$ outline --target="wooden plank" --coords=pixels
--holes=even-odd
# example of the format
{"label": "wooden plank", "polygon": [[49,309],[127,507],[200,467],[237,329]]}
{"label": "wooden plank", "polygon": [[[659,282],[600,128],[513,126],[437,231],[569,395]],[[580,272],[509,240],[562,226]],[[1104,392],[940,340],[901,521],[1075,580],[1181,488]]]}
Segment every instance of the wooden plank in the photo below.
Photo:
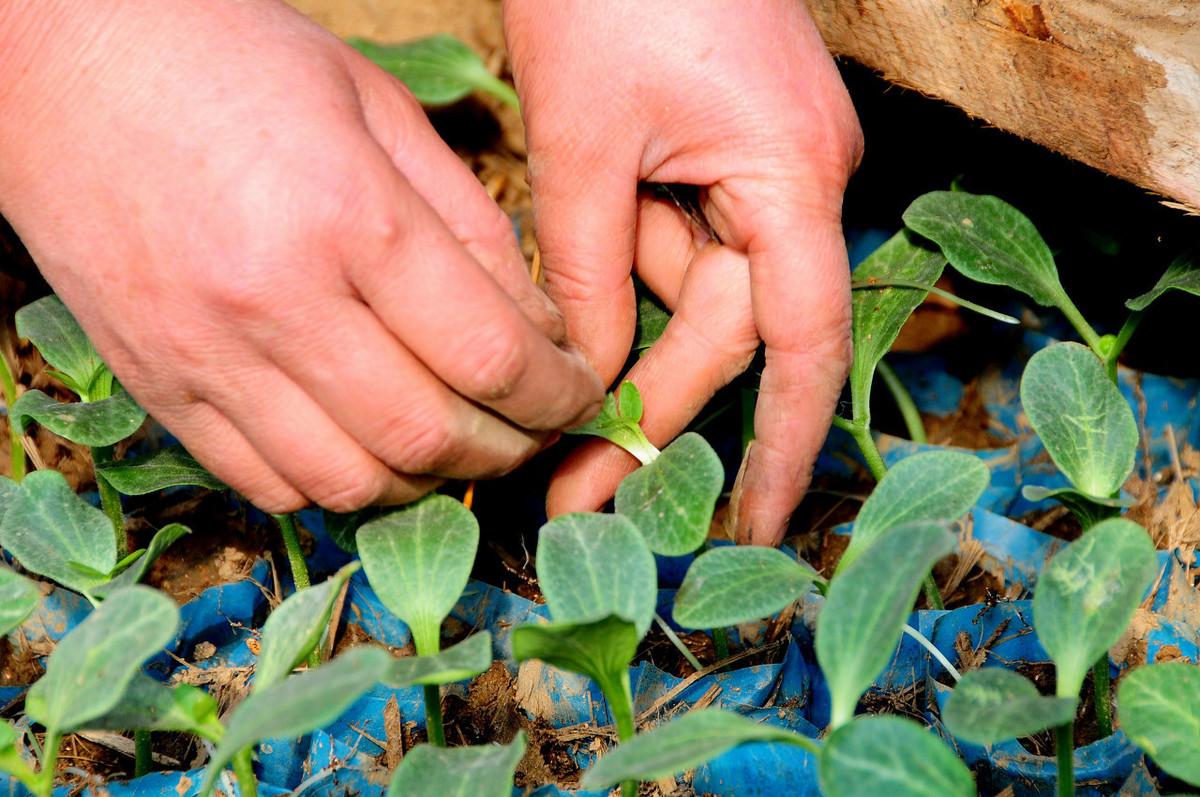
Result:
{"label": "wooden plank", "polygon": [[952,102],[976,117],[1194,208],[1200,208],[1200,1],[1182,0],[806,0],[830,49],[872,67],[894,82]]}

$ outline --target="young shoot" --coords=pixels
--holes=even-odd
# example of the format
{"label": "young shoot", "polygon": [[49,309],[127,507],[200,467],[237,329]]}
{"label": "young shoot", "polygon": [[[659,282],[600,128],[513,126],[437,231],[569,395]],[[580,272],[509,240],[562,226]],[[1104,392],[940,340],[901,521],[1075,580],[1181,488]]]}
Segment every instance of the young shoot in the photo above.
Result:
{"label": "young shoot", "polygon": [[649,441],[639,424],[643,414],[643,405],[639,390],[633,382],[625,381],[620,384],[615,392],[606,395],[601,411],[597,416],[587,423],[566,433],[600,437],[619,446],[635,457],[644,466],[656,460],[661,452]]}
{"label": "young shoot", "polygon": [[441,34],[405,43],[392,45],[379,44],[359,39],[349,39],[348,43],[379,66],[402,81],[422,105],[430,106],[449,105],[462,99],[477,90],[490,95],[515,109],[519,107],[517,95],[513,88],[489,72],[483,60],[465,43],[450,35]]}

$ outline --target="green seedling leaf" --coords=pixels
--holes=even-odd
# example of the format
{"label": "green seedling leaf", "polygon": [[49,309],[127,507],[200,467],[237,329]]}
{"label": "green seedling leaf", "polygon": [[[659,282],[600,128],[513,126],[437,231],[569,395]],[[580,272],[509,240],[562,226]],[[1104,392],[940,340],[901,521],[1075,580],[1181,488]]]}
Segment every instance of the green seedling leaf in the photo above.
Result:
{"label": "green seedling leaf", "polygon": [[368,507],[351,513],[335,513],[323,510],[322,514],[325,531],[340,549],[349,553],[357,553],[356,532],[363,524],[378,517],[382,514],[381,507]]}
{"label": "green seedling leaf", "polygon": [[831,700],[831,727],[837,728],[850,720],[860,697],[884,668],[894,653],[922,582],[937,561],[954,549],[955,541],[943,522],[919,521],[894,527],[881,536],[848,567],[832,581],[817,623],[816,648],[821,669],[827,676]]}
{"label": "green seedling leaf", "polygon": [[226,485],[206,470],[181,446],[171,446],[144,456],[129,460],[103,463],[97,466],[98,473],[115,489],[122,494],[133,496],[144,495],[173,487],[192,486],[216,490],[227,489]]}
{"label": "green seedling leaf", "polygon": [[173,601],[163,593],[144,586],[134,586],[118,592],[104,602],[59,643],[47,661],[45,675],[31,687],[26,699],[26,711],[32,718],[46,726],[49,733],[61,733],[84,727],[91,721],[104,715],[118,704],[132,680],[139,674],[143,663],[173,640],[179,621],[179,611]]}
{"label": "green seedling leaf", "polygon": [[991,745],[1001,741],[1029,736],[1051,727],[1065,724],[1073,720],[1078,702],[1076,697],[1043,697],[1032,682],[1017,673],[995,666],[966,672],[955,686],[943,713],[947,728],[956,736],[976,744]]}
{"label": "green seedling leaf", "polygon": [[159,530],[152,539],[148,548],[127,567],[120,571],[118,575],[106,583],[93,588],[92,594],[97,597],[107,597],[119,590],[140,582],[160,555],[181,538],[191,533],[189,528],[181,524],[172,523]]}
{"label": "green seedling leaf", "polygon": [[1138,428],[1132,410],[1116,386],[1109,380],[1103,363],[1088,348],[1076,343],[1056,343],[1036,353],[1027,365],[1021,380],[1020,395],[1024,411],[1054,462],[1080,492],[1095,499],[1109,499],[1117,493],[1133,469],[1138,440]]}
{"label": "green seedling leaf", "polygon": [[1037,582],[1033,603],[1034,623],[1039,640],[1057,666],[1057,694],[1061,697],[1078,696],[1087,672],[1118,640],[1130,621],[1145,592],[1155,577],[1157,568],[1154,544],[1141,526],[1124,518],[1111,518],[1100,523],[1056,554],[1047,564]]}
{"label": "green seedling leaf", "polygon": [[724,469],[719,458],[705,439],[693,431],[682,435],[664,449],[654,461],[629,474],[619,485],[615,497],[616,512],[629,518],[641,532],[653,552],[667,556],[676,556],[693,552],[702,545],[707,537],[716,504],[724,483]]}
{"label": "green seedling leaf", "polygon": [[437,653],[440,645],[440,625],[458,600],[467,584],[478,546],[479,528],[474,515],[458,501],[444,495],[430,495],[414,504],[366,523],[357,532],[357,546],[368,580],[386,607],[410,627],[418,655]]}
{"label": "green seedling leaf", "polygon": [[[116,543],[111,523],[104,513],[75,494],[61,473],[51,470],[40,470],[27,475],[21,484],[20,490],[0,525],[0,543],[28,570],[79,592],[86,593],[107,580],[117,561]],[[73,563],[90,569],[99,575],[86,575]]]}
{"label": "green seedling leaf", "polygon": [[16,327],[18,335],[31,341],[45,360],[64,377],[63,381],[84,398],[90,398],[85,394],[100,372],[108,370],[74,317],[58,297],[51,294],[18,310],[15,316]]}
{"label": "green seedling leaf", "polygon": [[819,747],[815,741],[785,729],[757,722],[729,711],[709,708],[691,711],[648,732],[640,734],[606,753],[587,773],[582,782],[583,789],[605,789],[626,780],[649,781],[667,777],[696,767],[742,744],[757,742],[775,742],[796,745],[817,753]]}
{"label": "green seedling leaf", "polygon": [[1091,496],[1069,487],[1051,489],[1034,485],[1027,485],[1022,488],[1022,497],[1032,502],[1051,500],[1057,501],[1067,508],[1079,521],[1085,531],[1106,518],[1117,516],[1121,509],[1132,505],[1132,500],[1117,498],[1104,499]]}
{"label": "green seedling leaf", "polygon": [[628,668],[636,652],[640,637],[634,624],[615,615],[587,623],[558,623],[542,625],[523,625],[514,629],[511,638],[514,658],[519,662],[531,659],[538,659],[558,668],[585,675],[597,683],[606,697],[619,726],[624,723],[632,729],[633,719],[630,713],[632,702]]}
{"label": "green seedling leaf", "polygon": [[404,657],[397,660],[385,681],[391,688],[402,688],[415,685],[438,685],[452,683],[478,675],[488,669],[493,661],[491,633],[487,631],[481,631],[442,652],[427,656]]}
{"label": "green seedling leaf", "polygon": [[819,782],[825,797],[860,797],[864,795],[886,795],[890,797],[974,797],[977,793],[971,773],[957,755],[926,728],[909,719],[893,716],[868,716],[859,718],[835,731],[828,739],[820,757]]}
{"label": "green seedling leaf", "polygon": [[[869,398],[876,368],[879,362],[890,349],[906,320],[927,295],[927,290],[902,287],[889,287],[876,290],[856,290],[852,294],[853,329],[853,359],[850,380],[855,417],[869,422]],[[864,282],[886,279],[909,280],[928,285],[935,283],[945,267],[945,258],[940,254],[914,243],[910,234],[902,230],[867,257],[853,272],[854,280]]]}
{"label": "green seedling leaf", "polygon": [[617,615],[634,623],[640,639],[648,630],[654,614],[657,595],[657,570],[654,558],[644,539],[632,522],[623,516],[592,513],[576,513],[556,517],[541,528],[538,541],[536,567],[539,583],[554,620],[561,623],[589,622],[610,615]]}
{"label": "green seedling leaf", "polygon": [[129,394],[123,391],[103,400],[87,403],[59,403],[40,390],[29,390],[22,394],[12,406],[10,414],[23,434],[30,418],[58,435],[76,443],[93,447],[112,445],[136,432],[146,418],[146,412],[139,407]]}
{"label": "green seedling leaf", "polygon": [[359,562],[350,562],[324,582],[295,592],[270,613],[262,629],[261,650],[255,670],[254,689],[265,689],[284,680],[291,671],[301,663],[320,642],[329,624],[333,605],[346,582],[361,566]]}
{"label": "green seedling leaf", "polygon": [[526,740],[524,732],[520,731],[509,745],[493,745],[450,748],[422,745],[407,753],[395,771],[386,797],[512,797],[515,769],[525,752]]}
{"label": "green seedling leaf", "polygon": [[1200,667],[1186,662],[1176,661],[1136,668],[1122,679],[1118,691],[1118,703],[1122,728],[1132,741],[1168,773],[1195,786],[1200,786],[1200,758],[1196,754],[1200,747]]}
{"label": "green seedling leaf", "polygon": [[705,629],[725,627],[770,616],[788,606],[810,588],[817,574],[777,549],[754,546],[733,546],[713,549],[702,554],[692,563],[676,595],[672,612],[675,621],[685,628]]}
{"label": "green seedling leaf", "polygon": [[349,44],[386,71],[400,79],[423,105],[438,106],[454,103],[476,90],[481,90],[514,107],[518,107],[517,96],[511,87],[491,74],[482,60],[468,45],[450,35],[440,34],[406,43],[393,45],[377,44],[360,39],[349,39]]}
{"label": "green seedling leaf", "polygon": [[670,319],[671,315],[651,297],[643,295],[639,295],[637,306],[637,323],[633,350],[642,351],[649,349],[662,336]]}
{"label": "green seedling leaf", "polygon": [[[625,417],[621,412],[622,407],[613,393],[606,394],[600,413],[586,424],[566,431],[567,434],[596,436],[607,440],[619,446],[635,457],[644,465],[654,461],[660,455],[658,449],[649,442],[639,424],[641,413],[637,412],[637,418]],[[631,391],[624,400],[630,409],[641,409],[641,400],[635,384],[625,381],[618,388],[619,392]]]}
{"label": "green seedling leaf", "polygon": [[1197,263],[1196,257],[1193,253],[1181,256],[1174,260],[1153,288],[1148,292],[1126,302],[1126,306],[1132,311],[1142,311],[1169,290],[1180,290],[1200,297],[1200,263]]}
{"label": "green seedling leaf", "polygon": [[204,796],[210,793],[220,772],[238,752],[266,738],[298,736],[334,721],[362,695],[386,679],[394,660],[386,650],[374,647],[357,647],[349,650],[322,667],[295,675],[264,689],[254,689],[229,717],[225,733],[212,755],[200,792]]}
{"label": "green seedling leaf", "polygon": [[927,451],[905,458],[890,468],[863,505],[855,522],[850,542],[839,561],[835,574],[844,570],[884,533],[895,526],[916,521],[953,521],[963,516],[978,500],[990,483],[990,472],[986,464],[976,456],[964,452],[946,451]]}
{"label": "green seedling leaf", "polygon": [[18,574],[8,567],[0,566],[0,636],[5,635],[24,621],[38,605],[41,595],[38,585],[32,581]]}
{"label": "green seedling leaf", "polygon": [[138,673],[129,684],[117,705],[103,715],[86,723],[87,729],[119,731],[171,731],[191,733],[214,742],[219,741],[225,729],[218,718],[219,708],[216,699],[203,690],[187,684],[169,686],[143,673]]}
{"label": "green seedling leaf", "polygon": [[950,191],[936,191],[918,197],[903,214],[904,223],[912,230],[937,244],[955,269],[969,278],[983,283],[1008,286],[1024,293],[1043,306],[1073,306],[1062,287],[1052,253],[1031,221],[1015,208],[997,197]]}
{"label": "green seedling leaf", "polygon": [[618,388],[616,396],[618,410],[618,414],[623,418],[634,423],[640,423],[644,409],[640,392],[633,382],[624,382]]}

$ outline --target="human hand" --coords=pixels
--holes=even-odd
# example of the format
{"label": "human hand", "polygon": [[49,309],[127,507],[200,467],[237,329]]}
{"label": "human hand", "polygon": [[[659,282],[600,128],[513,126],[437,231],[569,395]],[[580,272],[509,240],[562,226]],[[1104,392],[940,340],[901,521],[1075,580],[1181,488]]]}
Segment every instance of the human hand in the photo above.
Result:
{"label": "human hand", "polygon": [[603,387],[583,357],[566,349],[562,317],[529,280],[508,220],[428,123],[421,109],[402,86],[336,39],[279,2],[135,2],[11,4],[0,11],[0,208],[130,393],[214,473],[268,512],[292,511],[313,501],[334,511],[412,500],[445,479],[500,474],[540,449],[551,431],[585,420],[599,408]]}
{"label": "human hand", "polygon": [[[840,221],[842,192],[861,155],[861,130],[839,75],[802,3],[786,0],[684,4],[669,0],[610,3],[563,3],[552,0],[505,0],[506,33],[527,126],[534,211],[549,293],[565,314],[569,332],[607,383],[617,378],[634,335],[635,310],[631,267],[676,314],[663,337],[629,372],[645,399],[644,429],[657,446],[677,435],[718,389],[747,367],[761,339],[767,346],[755,421],[756,442],[750,449],[736,508],[738,540],[777,545],[810,479],[812,462],[823,440],[850,363],[849,274]],[[595,509],[611,496],[622,477],[636,466],[632,458],[601,440],[585,444],[561,467],[547,500],[550,513]],[[678,209],[660,200],[637,198],[638,181],[701,185],[705,215],[725,245],[705,244]]]}

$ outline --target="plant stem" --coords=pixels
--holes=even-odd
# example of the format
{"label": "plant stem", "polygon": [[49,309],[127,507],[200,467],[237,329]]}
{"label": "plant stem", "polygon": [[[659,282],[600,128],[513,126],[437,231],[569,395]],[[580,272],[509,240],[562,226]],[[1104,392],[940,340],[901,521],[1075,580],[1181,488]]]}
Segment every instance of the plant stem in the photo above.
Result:
{"label": "plant stem", "polygon": [[703,668],[701,664],[691,651],[687,647],[661,616],[656,612],[653,619],[660,629],[672,644],[680,653],[694,670],[698,671]]}
{"label": "plant stem", "polygon": [[904,633],[912,638],[925,648],[946,670],[949,675],[957,682],[961,679],[961,675],[958,671],[942,653],[930,640],[914,628],[906,623],[903,628]]}
{"label": "plant stem", "polygon": [[120,494],[109,484],[100,471],[98,466],[112,460],[113,446],[103,446],[91,448],[95,472],[95,477],[102,508],[112,524],[116,541],[118,559],[124,558],[129,552],[127,537],[125,531],[123,510]]}
{"label": "plant stem", "polygon": [[854,422],[848,430],[854,439],[864,457],[867,466],[877,483],[886,473],[886,467],[873,439],[870,429],[866,424]]}
{"label": "plant stem", "polygon": [[723,661],[729,657],[728,633],[724,627],[712,629],[715,650],[715,654],[717,661]]}
{"label": "plant stem", "polygon": [[877,371],[893,398],[900,412],[907,429],[910,439],[915,442],[923,444],[927,443],[927,435],[918,409],[911,395],[893,369],[885,362],[881,360],[877,366]]}
{"label": "plant stem", "polygon": [[1111,685],[1108,654],[1106,652],[1100,660],[1095,663],[1092,670],[1093,682],[1093,691],[1098,738],[1105,738],[1113,734],[1111,706]]}
{"label": "plant stem", "polygon": [[39,784],[38,797],[52,797],[54,776],[56,770],[57,756],[61,742],[61,736],[56,732],[48,730],[44,741]]}
{"label": "plant stem", "polygon": [[273,515],[278,524],[287,554],[295,588],[297,591],[306,589],[311,585],[308,569],[303,554],[296,529],[293,515],[288,514]]}
{"label": "plant stem", "polygon": [[[14,482],[21,482],[25,474],[25,454],[23,446],[23,435],[19,432],[10,412],[8,419],[9,424],[11,455],[11,476]],[[16,383],[6,355],[0,351],[0,386],[2,386],[6,408],[11,408],[17,399]]]}
{"label": "plant stem", "polygon": [[150,772],[152,765],[151,731],[140,730],[135,732],[134,736],[135,746],[135,764],[134,777],[142,777]]}
{"label": "plant stem", "polygon": [[1064,295],[1063,302],[1059,308],[1087,345],[1103,361],[1107,359],[1100,336],[1084,318],[1078,309],[1070,299]]}
{"label": "plant stem", "polygon": [[1055,739],[1058,774],[1057,797],[1074,797],[1073,751],[1073,721],[1055,728]]}
{"label": "plant stem", "polygon": [[426,716],[428,742],[435,747],[446,747],[440,699],[440,686],[431,684],[423,685]]}
{"label": "plant stem", "polygon": [[251,748],[246,748],[235,755],[232,764],[235,776],[236,776],[241,797],[257,797],[257,781],[253,771],[252,753]]}
{"label": "plant stem", "polygon": [[935,610],[945,610],[945,605],[942,596],[937,586],[935,578],[932,571],[925,577],[923,588],[927,603],[930,609]]}
{"label": "plant stem", "polygon": [[1139,325],[1143,315],[1141,311],[1134,311],[1129,315],[1119,331],[1106,357],[1106,367],[1110,380],[1115,384],[1117,380],[1118,359]]}
{"label": "plant stem", "polygon": [[851,284],[852,290],[880,289],[891,287],[911,288],[926,291],[949,301],[966,309],[970,310],[997,321],[1009,324],[1019,324],[1020,320],[1012,316],[977,304],[935,286],[909,280],[880,278],[865,282],[857,281]]}
{"label": "plant stem", "polygon": [[[631,689],[627,669],[622,676],[622,681],[619,688],[602,689],[609,703],[616,724],[619,742],[623,743],[632,740],[636,733],[633,710]],[[638,791],[638,783],[634,779],[621,783],[621,797],[637,797]]]}
{"label": "plant stem", "polygon": [[480,87],[514,109],[519,111],[520,108],[518,96],[514,89],[507,83],[501,79],[490,76],[489,80],[480,80]]}

